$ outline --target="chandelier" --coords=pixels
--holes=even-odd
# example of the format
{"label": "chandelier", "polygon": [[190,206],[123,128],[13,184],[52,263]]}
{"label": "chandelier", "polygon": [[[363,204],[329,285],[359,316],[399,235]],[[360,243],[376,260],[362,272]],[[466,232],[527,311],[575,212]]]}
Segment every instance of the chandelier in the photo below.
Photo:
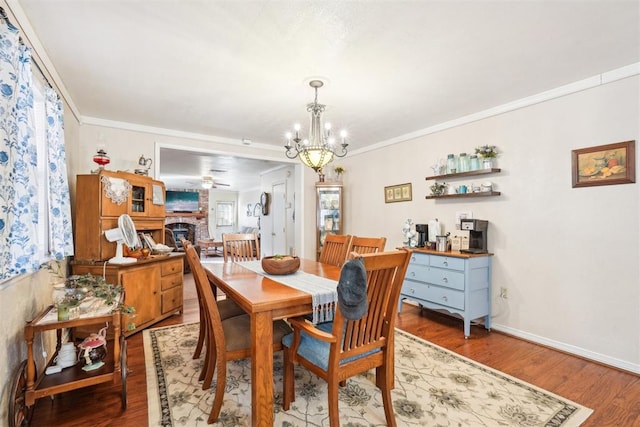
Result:
{"label": "chandelier", "polygon": [[335,138],[332,136],[330,123],[326,123],[323,129],[322,122],[322,114],[326,106],[318,103],[318,88],[323,87],[323,82],[319,80],[313,80],[308,83],[315,91],[315,97],[314,102],[307,104],[307,111],[310,112],[310,121],[309,138],[304,140],[299,137],[300,129],[299,123],[294,126],[295,136],[290,132],[286,132],[287,143],[284,147],[286,156],[291,159],[299,156],[302,162],[311,168],[317,173],[327,164],[332,161],[334,157],[344,157],[347,153],[347,148],[348,144],[345,141],[347,134],[343,129],[340,133],[341,143],[337,146]]}

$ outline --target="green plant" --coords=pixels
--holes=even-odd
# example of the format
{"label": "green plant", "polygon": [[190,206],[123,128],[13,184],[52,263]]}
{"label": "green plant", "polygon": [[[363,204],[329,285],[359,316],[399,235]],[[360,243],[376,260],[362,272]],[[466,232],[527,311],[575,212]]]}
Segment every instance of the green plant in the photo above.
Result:
{"label": "green plant", "polygon": [[62,260],[55,259],[48,262],[41,264],[40,268],[48,271],[53,276],[61,279],[65,278],[65,267]]}
{"label": "green plant", "polygon": [[347,171],[341,166],[338,165],[334,167],[334,172],[339,175],[344,173]]}
{"label": "green plant", "polygon": [[493,158],[497,157],[499,153],[498,154],[497,147],[494,145],[483,145],[475,148],[475,153],[483,158]]}
{"label": "green plant", "polygon": [[108,284],[104,278],[100,276],[94,276],[89,273],[84,275],[76,275],[68,277],[65,283],[65,287],[69,289],[79,289],[87,296],[91,295],[104,300],[106,305],[113,305],[117,303],[116,307],[120,309],[122,313],[131,314],[135,312],[135,308],[118,302],[118,299],[124,290],[121,285]]}
{"label": "green plant", "polygon": [[446,189],[447,185],[444,181],[440,183],[436,182],[430,187],[432,194],[433,195],[438,196],[443,195]]}

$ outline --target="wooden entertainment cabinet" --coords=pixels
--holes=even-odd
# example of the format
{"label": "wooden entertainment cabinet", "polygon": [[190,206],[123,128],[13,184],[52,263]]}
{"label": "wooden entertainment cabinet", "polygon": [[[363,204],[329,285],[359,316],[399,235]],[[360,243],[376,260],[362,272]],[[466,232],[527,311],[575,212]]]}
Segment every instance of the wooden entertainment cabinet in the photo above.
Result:
{"label": "wooden entertainment cabinet", "polygon": [[[75,256],[71,266],[72,274],[88,274],[104,276],[107,283],[122,285],[125,291],[125,304],[135,308],[135,316],[121,322],[124,335],[130,335],[177,312],[183,311],[183,272],[184,254],[154,255],[131,264],[109,264],[108,260],[116,254],[116,243],[108,241],[104,235],[106,230],[118,227],[118,217],[126,213],[132,218],[137,231],[150,234],[157,243],[164,243],[165,203],[165,184],[146,176],[123,172],[103,170],[96,174],[78,175],[76,185],[75,230]],[[132,321],[135,325],[135,330],[128,330],[127,326]]]}

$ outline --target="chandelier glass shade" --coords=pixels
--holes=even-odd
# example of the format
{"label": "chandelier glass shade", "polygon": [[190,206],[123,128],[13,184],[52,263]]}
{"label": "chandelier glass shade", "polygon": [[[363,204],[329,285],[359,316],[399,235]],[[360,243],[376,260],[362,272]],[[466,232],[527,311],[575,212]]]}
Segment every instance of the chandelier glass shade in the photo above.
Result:
{"label": "chandelier glass shade", "polygon": [[343,157],[347,154],[346,131],[340,131],[341,144],[337,144],[331,132],[331,125],[327,122],[323,127],[322,122],[322,114],[326,106],[318,103],[317,96],[318,88],[323,87],[323,82],[319,80],[312,80],[309,84],[315,91],[315,97],[314,102],[307,104],[307,110],[310,114],[309,139],[304,139],[300,138],[300,124],[294,126],[294,135],[290,132],[286,133],[287,144],[284,146],[286,150],[285,154],[290,160],[299,156],[302,162],[318,173],[322,168],[336,157]]}

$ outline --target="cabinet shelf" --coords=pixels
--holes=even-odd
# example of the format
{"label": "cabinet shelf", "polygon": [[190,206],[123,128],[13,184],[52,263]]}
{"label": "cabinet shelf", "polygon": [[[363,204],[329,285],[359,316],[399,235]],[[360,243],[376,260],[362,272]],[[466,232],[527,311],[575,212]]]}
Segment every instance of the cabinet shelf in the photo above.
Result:
{"label": "cabinet shelf", "polygon": [[502,193],[495,191],[489,192],[476,192],[460,194],[447,194],[436,196],[437,195],[426,196],[425,199],[444,199],[459,198],[482,197],[498,196]]}
{"label": "cabinet shelf", "polygon": [[482,169],[466,172],[447,174],[438,175],[432,176],[427,176],[424,180],[441,180],[445,178],[458,178],[490,174],[502,172],[500,168],[493,168],[491,169]]}

